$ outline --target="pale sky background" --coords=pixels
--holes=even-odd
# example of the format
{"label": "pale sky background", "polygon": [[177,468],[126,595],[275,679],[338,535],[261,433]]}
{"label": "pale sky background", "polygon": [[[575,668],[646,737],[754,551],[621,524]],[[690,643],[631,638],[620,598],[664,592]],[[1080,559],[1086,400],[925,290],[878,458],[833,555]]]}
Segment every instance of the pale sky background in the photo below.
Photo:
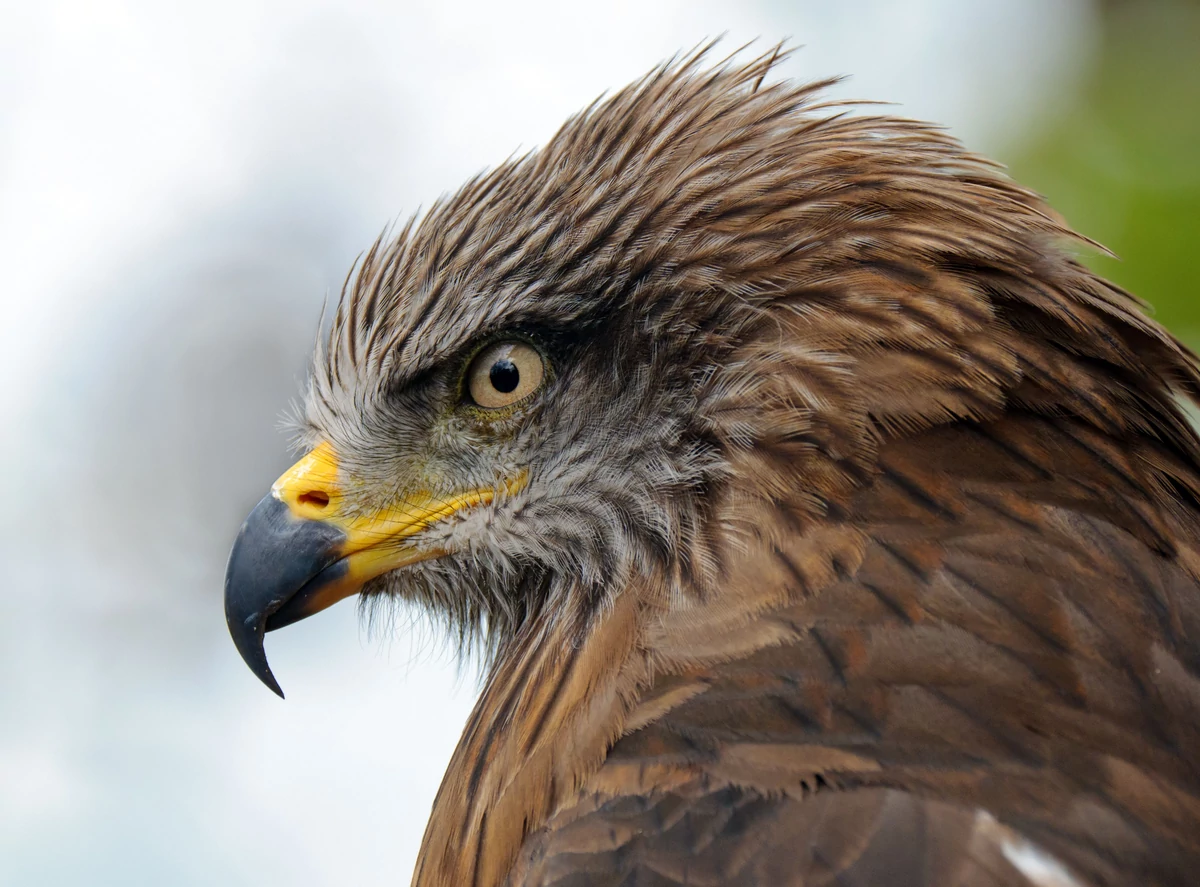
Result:
{"label": "pale sky background", "polygon": [[799,80],[850,73],[840,96],[898,102],[903,113],[945,123],[974,149],[1001,154],[1070,102],[1096,52],[1097,23],[1088,0],[917,0],[913,2],[456,2],[41,2],[0,0],[0,494],[0,549],[5,567],[0,597],[0,885],[407,885],[433,794],[475,695],[475,676],[460,673],[420,621],[373,639],[348,603],[268,638],[268,651],[289,699],[281,703],[246,670],[225,633],[221,593],[225,557],[239,522],[290,459],[276,420],[299,389],[323,297],[336,294],[353,259],[389,221],[412,212],[480,169],[545,141],[569,114],[678,51],[725,32],[728,50],[754,38],[804,45],[783,70]]}

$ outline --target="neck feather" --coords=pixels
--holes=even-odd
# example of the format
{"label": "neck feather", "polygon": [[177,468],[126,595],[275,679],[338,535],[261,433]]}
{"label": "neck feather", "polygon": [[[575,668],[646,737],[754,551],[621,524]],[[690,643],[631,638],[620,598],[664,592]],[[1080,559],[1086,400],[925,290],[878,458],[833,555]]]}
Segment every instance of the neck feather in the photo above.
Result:
{"label": "neck feather", "polygon": [[413,881],[414,887],[493,887],[503,883],[526,835],[542,826],[560,802],[577,791],[582,782],[599,767],[608,748],[623,729],[629,708],[647,677],[647,656],[642,642],[646,594],[622,593],[592,624],[581,642],[568,621],[549,611],[529,622],[492,670],[460,740],[433,805]]}

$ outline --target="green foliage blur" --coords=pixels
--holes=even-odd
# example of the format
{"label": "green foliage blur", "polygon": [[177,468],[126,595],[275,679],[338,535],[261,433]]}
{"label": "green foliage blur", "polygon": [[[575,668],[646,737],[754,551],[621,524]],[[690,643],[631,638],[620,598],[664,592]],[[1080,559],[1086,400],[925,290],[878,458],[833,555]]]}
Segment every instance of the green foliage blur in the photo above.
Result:
{"label": "green foliage blur", "polygon": [[1132,0],[1103,3],[1103,42],[1092,72],[1080,99],[1015,156],[1004,157],[1015,179],[1042,193],[1076,230],[1104,245],[1119,258],[1093,254],[1084,258],[1095,270],[1152,304],[1155,316],[1192,347],[1200,349],[1200,3],[1177,0]]}

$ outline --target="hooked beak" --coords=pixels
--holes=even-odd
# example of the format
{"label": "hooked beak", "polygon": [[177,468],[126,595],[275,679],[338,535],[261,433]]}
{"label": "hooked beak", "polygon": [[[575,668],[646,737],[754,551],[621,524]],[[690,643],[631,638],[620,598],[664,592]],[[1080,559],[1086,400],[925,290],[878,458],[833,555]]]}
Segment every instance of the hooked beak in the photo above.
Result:
{"label": "hooked beak", "polygon": [[[261,681],[282,698],[282,690],[271,672],[263,646],[265,633],[301,620],[357,592],[372,577],[446,552],[414,546],[412,537],[432,524],[465,508],[492,501],[498,490],[487,488],[447,497],[418,492],[405,497],[403,504],[367,515],[349,512],[338,476],[338,459],[331,445],[322,443],[283,474],[245,520],[231,551],[225,579],[225,607],[228,630],[242,658]],[[506,487],[511,492],[523,485],[523,479]]]}

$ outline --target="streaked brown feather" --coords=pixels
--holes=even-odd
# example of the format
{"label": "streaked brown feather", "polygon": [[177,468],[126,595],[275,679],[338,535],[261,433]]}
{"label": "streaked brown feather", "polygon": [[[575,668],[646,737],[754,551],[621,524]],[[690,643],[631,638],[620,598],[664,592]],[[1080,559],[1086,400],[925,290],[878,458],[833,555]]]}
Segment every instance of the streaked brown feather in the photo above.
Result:
{"label": "streaked brown feather", "polygon": [[[732,637],[733,657],[658,680],[641,701],[655,715],[616,744],[574,807],[565,807],[526,845],[522,884],[874,884],[969,885],[1029,883],[1000,855],[985,862],[973,830],[980,810],[1069,865],[1083,884],[1192,884],[1200,846],[1200,685],[1195,660],[1200,618],[1195,573],[1137,540],[1145,525],[1138,503],[1114,499],[1100,518],[1061,504],[1081,500],[1077,488],[1111,482],[1109,466],[1084,460],[1057,423],[1029,420],[940,429],[884,447],[878,480],[855,496],[843,520],[866,535],[861,562],[815,592],[792,583],[792,601],[753,616],[753,631]],[[1064,445],[1014,460],[998,441],[1037,434],[1063,438]],[[803,561],[831,556],[832,545],[812,551],[801,541],[776,557]],[[653,644],[690,646],[694,628]],[[722,605],[711,616],[723,625],[729,618]],[[640,811],[636,827],[630,825],[630,804]]]}

